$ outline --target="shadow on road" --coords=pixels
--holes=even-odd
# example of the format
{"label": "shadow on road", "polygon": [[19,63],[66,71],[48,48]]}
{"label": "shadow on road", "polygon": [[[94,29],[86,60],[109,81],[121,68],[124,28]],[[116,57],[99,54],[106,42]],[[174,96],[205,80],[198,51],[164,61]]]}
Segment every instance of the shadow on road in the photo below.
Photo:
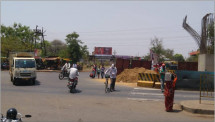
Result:
{"label": "shadow on road", "polygon": [[73,91],[72,90],[72,94],[81,93],[82,91],[78,89],[77,89]]}
{"label": "shadow on road", "polygon": [[[19,82],[15,85],[18,86],[34,86],[31,81],[17,81]],[[41,82],[37,80],[35,82],[35,86],[40,85]]]}
{"label": "shadow on road", "polygon": [[183,110],[174,110],[171,112],[176,113],[178,113],[182,111]]}

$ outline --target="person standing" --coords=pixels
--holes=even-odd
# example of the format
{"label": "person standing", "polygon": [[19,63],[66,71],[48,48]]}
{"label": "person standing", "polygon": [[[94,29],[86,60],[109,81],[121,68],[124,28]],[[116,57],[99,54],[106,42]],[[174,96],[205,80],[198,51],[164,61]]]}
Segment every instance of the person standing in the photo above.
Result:
{"label": "person standing", "polygon": [[166,73],[165,69],[165,65],[164,62],[160,68],[160,72],[159,70],[160,74],[160,78],[161,86],[161,91],[163,94],[164,90],[165,76],[165,71]]}
{"label": "person standing", "polygon": [[105,68],[103,64],[101,68],[101,77],[103,80]]}
{"label": "person standing", "polygon": [[115,91],[115,86],[117,71],[117,67],[116,69],[115,64],[112,64],[110,68],[106,70],[108,71],[105,72],[105,74],[109,73],[110,75],[111,82],[110,87],[110,91],[112,91],[110,92]]}
{"label": "person standing", "polygon": [[166,83],[164,95],[165,97],[165,107],[167,112],[173,111],[173,109],[174,95],[176,80],[177,82],[177,75],[173,73],[174,74],[172,74],[168,72],[167,74],[166,72],[165,80],[166,78]]}
{"label": "person standing", "polygon": [[100,66],[98,66],[97,70],[98,80],[100,76]]}

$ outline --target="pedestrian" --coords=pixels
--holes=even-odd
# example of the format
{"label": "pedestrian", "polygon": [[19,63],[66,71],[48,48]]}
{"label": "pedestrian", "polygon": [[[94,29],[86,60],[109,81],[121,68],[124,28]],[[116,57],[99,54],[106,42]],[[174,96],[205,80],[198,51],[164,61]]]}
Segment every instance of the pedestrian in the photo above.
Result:
{"label": "pedestrian", "polygon": [[117,71],[117,67],[116,69],[115,64],[112,64],[110,68],[106,70],[105,75],[109,73],[111,81],[110,88],[111,93],[113,91],[115,91],[115,86]]}
{"label": "pedestrian", "polygon": [[93,67],[94,69],[95,73],[95,77],[97,73],[97,67],[95,63]]}
{"label": "pedestrian", "polygon": [[166,83],[164,95],[165,97],[165,107],[167,112],[173,111],[173,109],[174,95],[176,80],[177,82],[177,75],[173,73],[174,74],[172,74],[168,72],[167,72],[165,76]]}
{"label": "pedestrian", "polygon": [[165,71],[166,73],[165,69],[165,65],[164,62],[160,68],[160,72],[159,70],[160,74],[160,78],[161,86],[161,91],[163,94],[164,90],[165,76]]}
{"label": "pedestrian", "polygon": [[98,80],[100,76],[100,66],[98,66],[97,70]]}
{"label": "pedestrian", "polygon": [[101,68],[101,77],[103,80],[105,68],[103,64]]}

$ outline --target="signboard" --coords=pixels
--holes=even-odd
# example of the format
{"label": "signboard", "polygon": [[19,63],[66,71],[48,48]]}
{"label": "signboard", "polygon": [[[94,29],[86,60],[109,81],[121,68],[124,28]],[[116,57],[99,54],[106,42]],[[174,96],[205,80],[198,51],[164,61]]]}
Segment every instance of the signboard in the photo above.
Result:
{"label": "signboard", "polygon": [[112,55],[112,47],[95,47],[94,54],[95,55]]}

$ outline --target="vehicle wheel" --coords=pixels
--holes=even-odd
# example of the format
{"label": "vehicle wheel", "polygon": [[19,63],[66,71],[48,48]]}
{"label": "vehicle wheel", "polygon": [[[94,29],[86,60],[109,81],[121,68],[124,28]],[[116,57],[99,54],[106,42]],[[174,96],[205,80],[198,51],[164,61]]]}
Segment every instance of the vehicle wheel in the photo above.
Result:
{"label": "vehicle wheel", "polygon": [[32,85],[35,85],[36,82],[35,79],[32,79]]}
{"label": "vehicle wheel", "polygon": [[61,81],[64,77],[62,73],[59,74],[59,78]]}
{"label": "vehicle wheel", "polygon": [[13,85],[17,85],[17,80],[14,78],[12,82],[13,82]]}
{"label": "vehicle wheel", "polygon": [[70,93],[73,93],[73,88],[71,88],[70,91]]}

